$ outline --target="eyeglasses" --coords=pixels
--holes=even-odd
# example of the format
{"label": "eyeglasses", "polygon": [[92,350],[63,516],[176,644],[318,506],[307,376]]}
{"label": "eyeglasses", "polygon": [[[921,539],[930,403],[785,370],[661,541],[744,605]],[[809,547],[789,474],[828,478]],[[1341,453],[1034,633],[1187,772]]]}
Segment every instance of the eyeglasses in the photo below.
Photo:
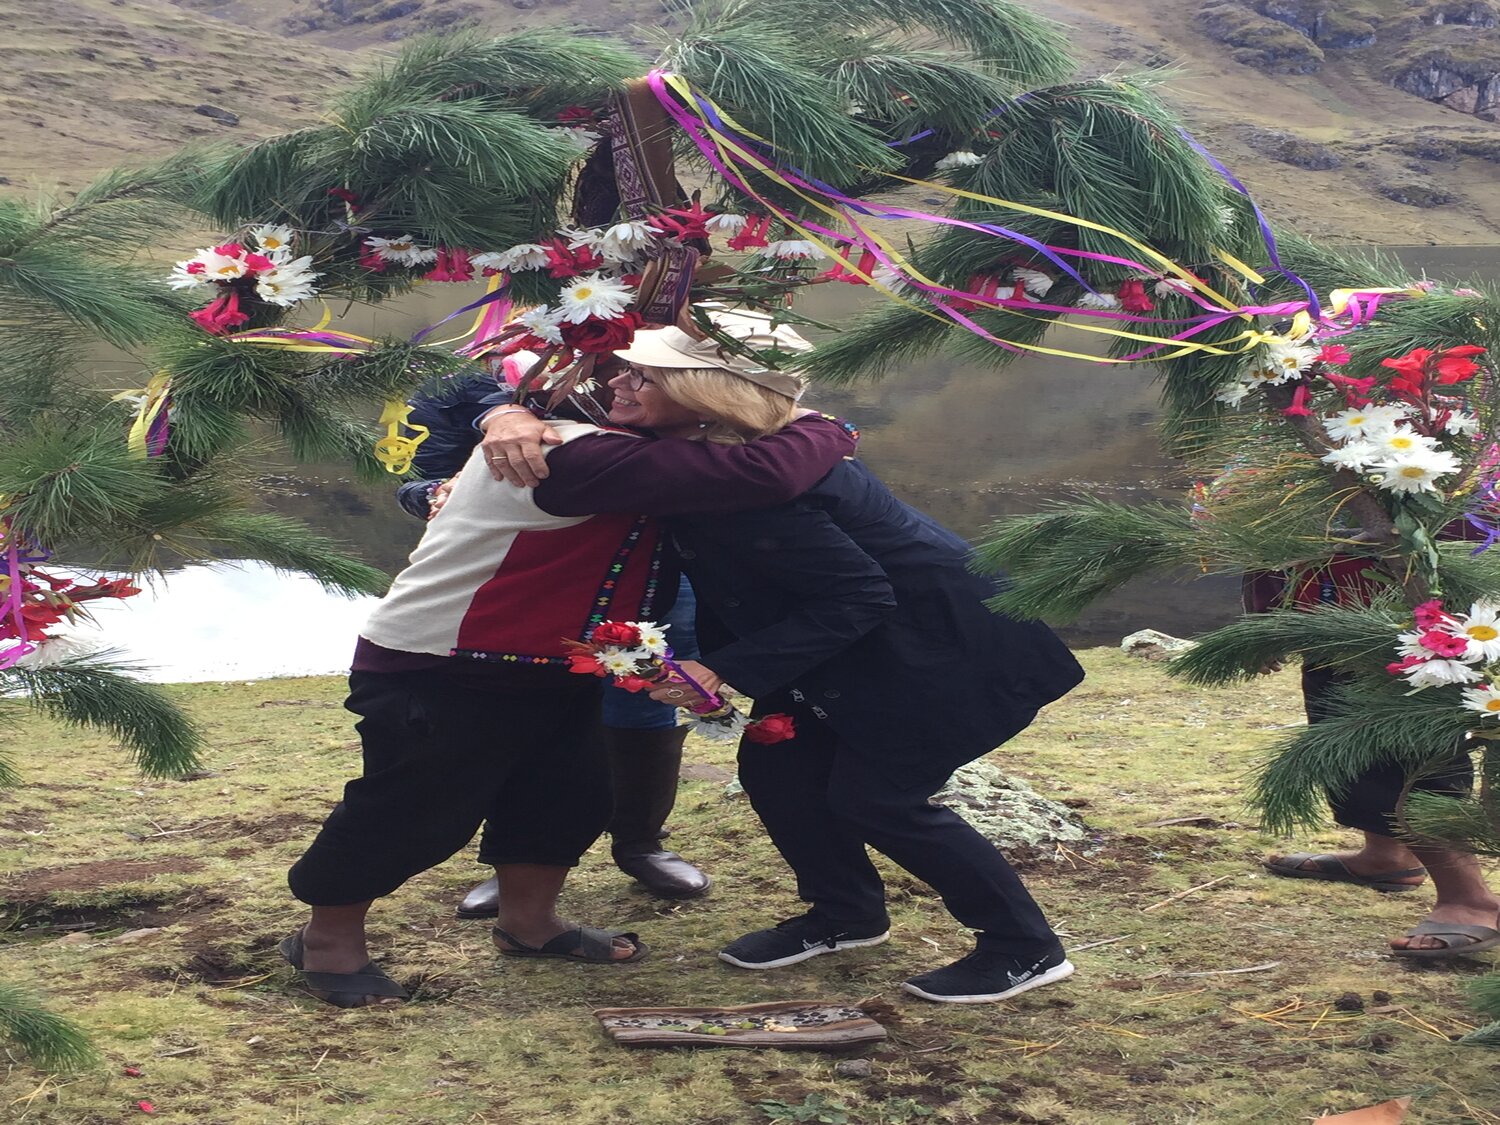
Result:
{"label": "eyeglasses", "polygon": [[648,377],[644,371],[639,368],[633,366],[625,368],[622,372],[626,379],[628,388],[633,391],[639,391],[646,384],[656,385],[653,380]]}

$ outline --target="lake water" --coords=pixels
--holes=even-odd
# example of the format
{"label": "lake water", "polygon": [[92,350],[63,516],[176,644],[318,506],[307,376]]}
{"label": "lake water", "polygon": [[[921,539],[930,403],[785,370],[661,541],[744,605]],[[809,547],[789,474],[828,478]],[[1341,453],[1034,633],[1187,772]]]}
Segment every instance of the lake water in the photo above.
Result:
{"label": "lake water", "polygon": [[[1050,500],[1088,494],[1128,503],[1179,498],[1187,481],[1157,447],[1155,372],[1043,357],[1024,357],[997,371],[936,359],[879,383],[810,391],[809,403],[852,420],[862,427],[861,455],[901,497],[972,539],[996,518],[1035,510]],[[149,678],[168,682],[342,672],[369,604],[328,594],[310,580],[277,575],[253,563],[177,570],[135,599],[100,607],[101,639],[150,666]],[[272,466],[262,481],[268,505],[348,544],[355,555],[394,574],[422,531],[393,501],[394,486],[361,485],[336,465]],[[1237,578],[1137,582],[1102,601],[1061,632],[1076,646],[1115,644],[1128,633],[1146,626],[1182,636],[1220,625],[1238,613]],[[411,332],[474,297],[471,286],[435,286],[378,312],[358,307],[335,319],[346,329],[363,334]],[[1500,248],[1409,247],[1395,250],[1412,271],[1450,280],[1500,280]],[[836,325],[871,295],[856,287],[829,285],[807,300],[807,314]],[[1068,333],[1067,347],[1079,350],[1078,333]]]}

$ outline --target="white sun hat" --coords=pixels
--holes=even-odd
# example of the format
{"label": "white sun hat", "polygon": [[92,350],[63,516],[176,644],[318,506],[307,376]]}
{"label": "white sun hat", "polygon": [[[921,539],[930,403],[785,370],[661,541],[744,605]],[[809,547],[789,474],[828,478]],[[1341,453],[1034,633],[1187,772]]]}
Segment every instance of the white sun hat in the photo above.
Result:
{"label": "white sun hat", "polygon": [[[717,339],[693,335],[678,326],[638,331],[629,347],[613,353],[627,363],[656,368],[718,368],[794,400],[800,399],[804,389],[803,380],[797,376],[768,366],[761,358],[732,351]],[[708,309],[713,328],[743,345],[753,353],[801,353],[811,349],[812,344],[788,325],[773,325],[769,316],[749,311]]]}

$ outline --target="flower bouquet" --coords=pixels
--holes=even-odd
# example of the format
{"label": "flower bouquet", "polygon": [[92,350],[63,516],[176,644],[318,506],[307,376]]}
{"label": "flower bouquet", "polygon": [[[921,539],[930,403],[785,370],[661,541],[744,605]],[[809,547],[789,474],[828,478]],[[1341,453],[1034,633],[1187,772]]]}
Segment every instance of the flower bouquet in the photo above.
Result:
{"label": "flower bouquet", "polygon": [[796,737],[792,717],[780,713],[751,720],[724,698],[698,684],[674,659],[664,633],[671,627],[648,622],[626,622],[604,621],[595,626],[587,641],[569,642],[575,651],[568,659],[571,672],[612,677],[614,685],[630,692],[646,691],[667,683],[682,684],[696,696],[696,701],[680,705],[692,715],[697,732],[715,740],[728,740],[742,736],[753,743],[772,744]]}

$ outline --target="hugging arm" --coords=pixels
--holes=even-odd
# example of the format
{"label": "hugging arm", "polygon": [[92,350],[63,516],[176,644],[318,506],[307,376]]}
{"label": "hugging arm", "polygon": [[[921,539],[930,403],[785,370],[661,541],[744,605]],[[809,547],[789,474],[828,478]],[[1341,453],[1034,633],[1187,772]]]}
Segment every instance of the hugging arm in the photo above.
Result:
{"label": "hugging arm", "polygon": [[552,451],[548,458],[552,473],[536,487],[535,500],[544,511],[561,516],[624,512],[660,516],[732,512],[783,504],[804,493],[855,450],[856,440],[838,421],[811,414],[768,436],[738,446],[671,438],[654,440],[607,432],[582,437]]}

